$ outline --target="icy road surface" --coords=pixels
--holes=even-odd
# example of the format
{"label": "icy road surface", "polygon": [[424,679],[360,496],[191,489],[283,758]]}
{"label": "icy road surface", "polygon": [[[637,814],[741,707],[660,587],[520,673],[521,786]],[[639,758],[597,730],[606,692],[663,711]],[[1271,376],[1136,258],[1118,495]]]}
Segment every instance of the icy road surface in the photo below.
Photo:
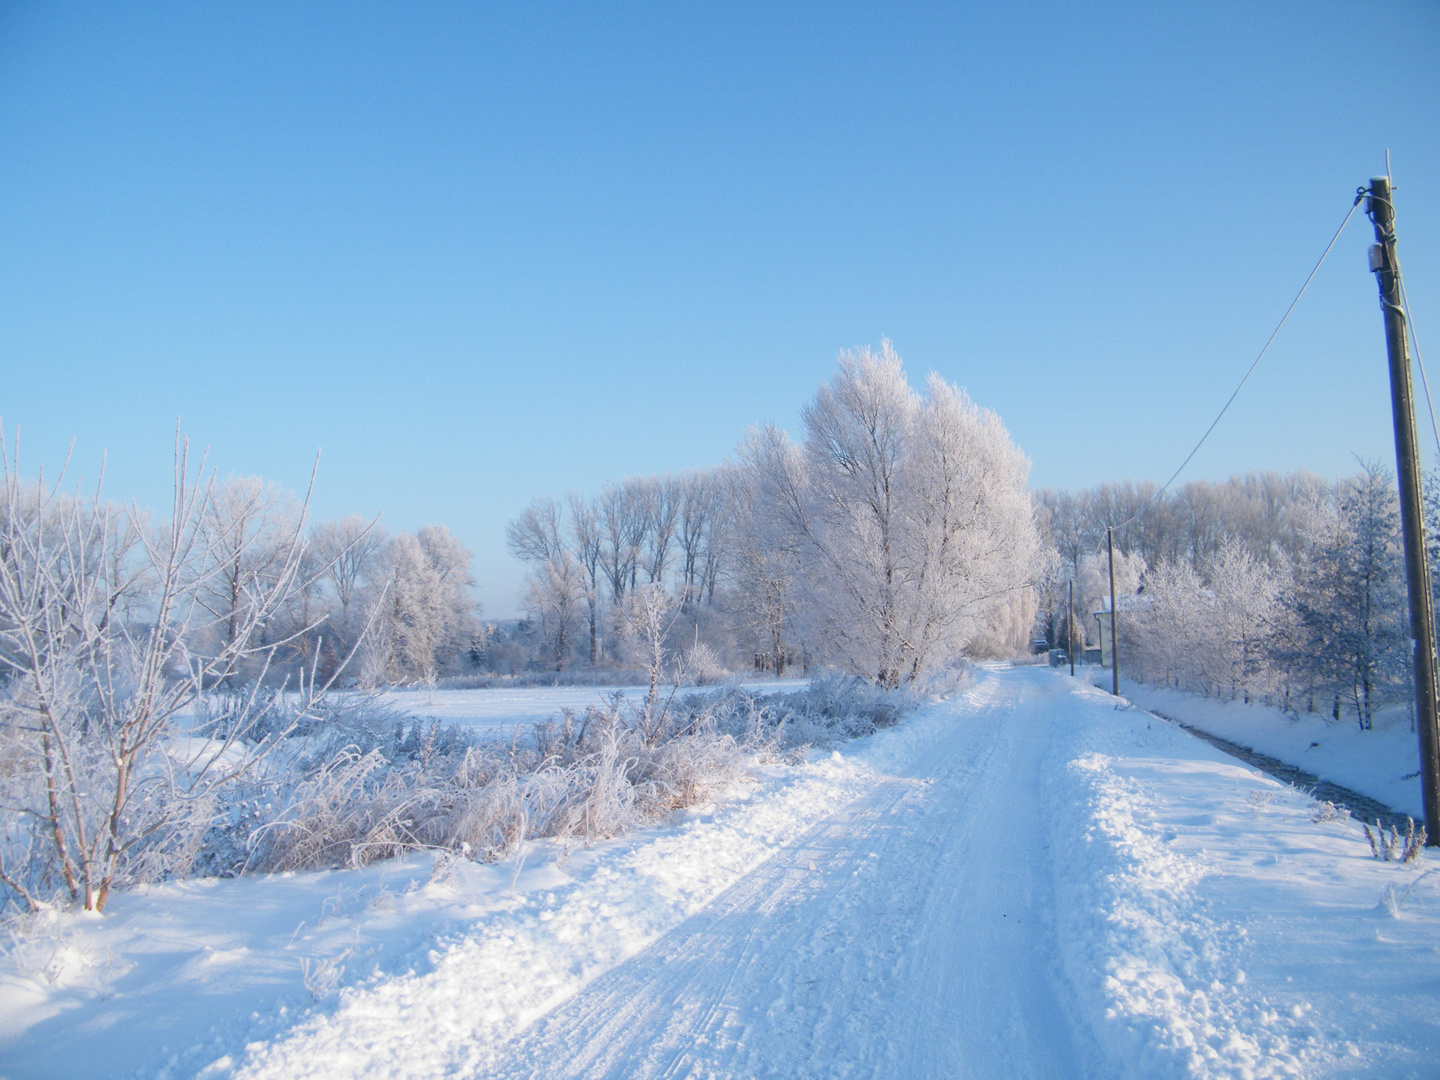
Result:
{"label": "icy road surface", "polygon": [[1017,685],[988,684],[997,700],[980,704],[980,722],[950,725],[893,775],[877,779],[870,791],[811,830],[633,960],[602,977],[511,1046],[489,1076],[717,1077],[1071,1077],[1081,1075],[1084,1058],[1055,989],[1059,974],[1049,914],[1054,906],[1037,792],[1041,762],[1053,738],[1056,694],[1020,674]]}

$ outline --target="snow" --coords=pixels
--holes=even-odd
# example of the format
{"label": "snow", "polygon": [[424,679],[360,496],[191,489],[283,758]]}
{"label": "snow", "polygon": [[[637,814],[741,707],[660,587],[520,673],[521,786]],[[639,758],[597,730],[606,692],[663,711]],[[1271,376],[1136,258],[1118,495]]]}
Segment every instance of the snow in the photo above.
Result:
{"label": "snow", "polygon": [[[1315,820],[1312,800],[1157,719],[1112,705],[1112,722],[1093,725],[1054,761],[1052,814],[1061,947],[1066,974],[1101,1041],[1121,1076],[1435,1076],[1440,1070],[1440,875],[1427,868],[1375,862],[1355,823]],[[1081,692],[1101,706],[1116,699],[1090,688]]]}
{"label": "snow", "polygon": [[1403,706],[1377,711],[1371,730],[1362,731],[1353,719],[1336,723],[1323,714],[1301,713],[1297,719],[1265,704],[1228,701],[1134,683],[1122,677],[1121,688],[1129,700],[1231,742],[1256,751],[1364,795],[1418,820],[1422,817],[1422,796],[1419,775],[1418,739],[1411,727],[1411,710]]}
{"label": "snow", "polygon": [[[567,686],[563,687],[492,688],[460,690],[436,690],[410,689],[390,691],[380,696],[384,703],[410,715],[437,719],[460,727],[504,733],[518,727],[553,718],[568,708],[582,715],[588,706],[602,706],[619,689],[630,702],[643,702],[649,686],[612,687],[608,686]],[[808,679],[771,679],[746,680],[739,686],[756,693],[789,693],[808,686]],[[681,687],[680,694],[715,692],[724,687]]]}
{"label": "snow", "polygon": [[[12,948],[0,987],[0,1076],[66,1077],[796,1076],[1393,1077],[1440,1076],[1440,873],[1375,861],[1353,822],[1312,820],[1313,802],[1166,723],[1050,669],[988,667],[955,699],[923,708],[894,729],[799,765],[757,764],[753,783],[668,825],[581,849],[535,844],[521,861],[492,866],[421,857],[353,871],[169,884],[118,896],[103,918],[57,913]],[[343,965],[338,992],[306,993],[299,961],[316,977],[327,960]]]}

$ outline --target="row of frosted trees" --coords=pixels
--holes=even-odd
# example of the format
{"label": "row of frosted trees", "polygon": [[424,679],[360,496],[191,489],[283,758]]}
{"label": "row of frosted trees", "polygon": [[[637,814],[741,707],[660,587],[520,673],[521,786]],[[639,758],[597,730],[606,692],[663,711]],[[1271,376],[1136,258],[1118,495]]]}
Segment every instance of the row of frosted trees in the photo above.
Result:
{"label": "row of frosted trees", "polygon": [[507,529],[510,551],[531,565],[526,604],[552,667],[654,659],[653,634],[635,629],[653,625],[657,602],[667,613],[667,635],[697,668],[706,664],[765,668],[780,673],[793,664],[828,663],[889,687],[899,686],[966,651],[1023,649],[1034,608],[1032,582],[1044,562],[1027,483],[1029,464],[994,413],[976,407],[963,392],[932,375],[921,394],[910,386],[899,357],[887,341],[881,349],[842,353],[836,372],[802,411],[803,437],[798,443],[773,425],[747,431],[731,459],[715,470],[628,480],[595,495],[536,499]]}
{"label": "row of frosted trees", "polygon": [[[1106,526],[1135,520],[1116,531],[1118,610],[1123,671],[1142,680],[1228,698],[1262,699],[1291,711],[1319,711],[1369,728],[1377,708],[1410,699],[1410,659],[1397,493],[1391,476],[1379,465],[1364,463],[1355,475],[1330,483],[1307,473],[1247,475],[1220,484],[1196,482],[1156,499],[1153,487],[1125,483],[1085,491],[1040,493],[1043,524],[1056,553],[1055,570],[1043,592],[1041,628],[1055,644],[1064,644],[1066,599],[1072,581],[1080,617],[1070,630],[1080,642],[1097,637],[1092,613],[1108,606],[1108,564],[1102,553]],[[1432,483],[1427,504],[1431,537],[1440,533],[1440,500]]]}
{"label": "row of frosted trees", "polygon": [[[207,542],[214,544],[215,574],[198,573],[194,601],[217,620],[207,632],[225,646],[235,638],[247,594],[272,588],[292,554],[297,566],[283,603],[255,628],[259,644],[284,643],[268,663],[279,672],[307,668],[326,678],[340,669],[366,687],[395,683],[431,682],[457,664],[477,632],[477,607],[471,595],[470,554],[443,526],[427,526],[414,533],[389,534],[382,526],[355,516],[311,524],[296,497],[256,478],[231,478],[217,484],[197,524]],[[237,681],[253,676],[253,664],[236,672]]]}
{"label": "row of frosted trees", "polygon": [[[189,647],[219,655],[238,650],[242,640],[261,651],[232,660],[224,674],[227,685],[242,686],[264,671],[270,682],[305,669],[324,679],[344,668],[349,678],[370,686],[432,680],[463,655],[477,631],[476,606],[470,594],[470,553],[441,525],[392,536],[376,523],[354,516],[311,524],[305,505],[292,494],[254,477],[207,481],[188,525],[194,531],[177,584],[193,617],[186,622]],[[115,617],[148,624],[154,616],[154,591],[162,582],[149,561],[156,531],[168,527],[120,504],[66,497],[10,476],[8,526],[26,534],[67,535],[105,523],[103,553],[113,578]],[[279,599],[248,623],[257,596],[278,594]]]}

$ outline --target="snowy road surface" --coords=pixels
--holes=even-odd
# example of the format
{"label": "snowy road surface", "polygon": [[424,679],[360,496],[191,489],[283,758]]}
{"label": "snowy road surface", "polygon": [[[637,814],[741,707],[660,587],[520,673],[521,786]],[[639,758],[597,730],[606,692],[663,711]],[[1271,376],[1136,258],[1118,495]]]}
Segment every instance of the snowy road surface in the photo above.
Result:
{"label": "snowy road surface", "polygon": [[509,1047],[490,1072],[500,1076],[729,1077],[789,1076],[1072,1077],[1084,1072],[1072,1027],[1054,989],[1059,974],[1047,914],[1054,906],[1036,793],[1041,766],[1056,720],[1054,686],[1030,681],[1002,699],[982,706],[976,722],[949,726],[908,764],[794,842],[640,955],[601,978]]}
{"label": "snowy road surface", "polygon": [[[1146,713],[1045,668],[978,668],[972,687],[884,732],[798,765],[756,763],[754,783],[669,824],[569,852],[549,841],[532,845],[523,861],[486,865],[416,856],[360,870],[171,884],[121,894],[103,919],[61,914],[12,949],[0,978],[0,1077],[12,1080],[124,1077],[259,1080],[474,1077],[1091,1077],[1095,1078],[1440,1077],[1440,869],[1374,861],[1357,825]],[[306,994],[300,966],[334,964],[338,989]]]}

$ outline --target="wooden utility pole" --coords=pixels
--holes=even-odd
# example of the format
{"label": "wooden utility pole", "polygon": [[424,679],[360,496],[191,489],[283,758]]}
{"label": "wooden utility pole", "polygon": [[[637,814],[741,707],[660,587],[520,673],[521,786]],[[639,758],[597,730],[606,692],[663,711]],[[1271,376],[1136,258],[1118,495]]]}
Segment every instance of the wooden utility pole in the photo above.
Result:
{"label": "wooden utility pole", "polygon": [[1069,582],[1067,606],[1067,654],[1069,661],[1070,673],[1073,679],[1075,672],[1073,641],[1073,577]]}
{"label": "wooden utility pole", "polygon": [[1419,458],[1414,417],[1414,402],[1405,313],[1402,304],[1391,186],[1388,176],[1371,178],[1366,209],[1373,223],[1376,242],[1370,249],[1369,263],[1377,281],[1384,320],[1392,398],[1392,410],[1410,618],[1414,652],[1413,662],[1424,820],[1428,846],[1440,846],[1440,707],[1437,703],[1437,658],[1432,586],[1425,543]]}
{"label": "wooden utility pole", "polygon": [[1112,694],[1118,697],[1118,639],[1116,631],[1116,597],[1114,567],[1113,527],[1107,527],[1107,541],[1109,561],[1110,615],[1110,620],[1112,655]]}

